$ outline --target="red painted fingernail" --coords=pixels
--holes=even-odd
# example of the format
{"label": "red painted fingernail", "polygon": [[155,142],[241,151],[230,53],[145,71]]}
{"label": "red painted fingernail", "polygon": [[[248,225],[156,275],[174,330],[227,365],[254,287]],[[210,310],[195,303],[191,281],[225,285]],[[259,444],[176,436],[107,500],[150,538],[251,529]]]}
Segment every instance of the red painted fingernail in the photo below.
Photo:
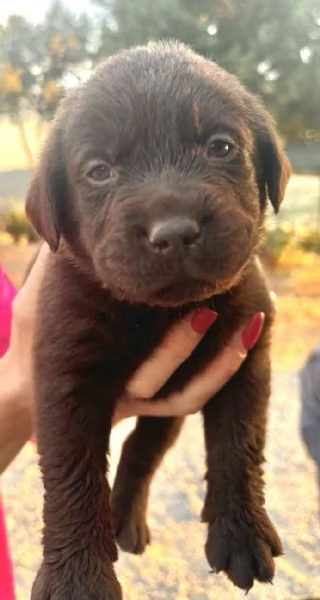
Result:
{"label": "red painted fingernail", "polygon": [[260,312],[255,314],[250,320],[242,334],[242,342],[245,349],[248,350],[252,349],[258,340],[262,331],[264,323],[264,319],[265,317],[264,313]]}
{"label": "red painted fingernail", "polygon": [[193,330],[197,333],[202,334],[206,332],[215,321],[218,317],[218,313],[207,308],[202,308],[194,313],[192,317],[191,324]]}

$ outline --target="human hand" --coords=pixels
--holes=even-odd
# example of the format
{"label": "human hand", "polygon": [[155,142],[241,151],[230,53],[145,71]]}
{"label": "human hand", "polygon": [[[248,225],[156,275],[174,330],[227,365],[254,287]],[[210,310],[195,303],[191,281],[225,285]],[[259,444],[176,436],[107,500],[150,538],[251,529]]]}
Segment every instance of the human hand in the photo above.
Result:
{"label": "human hand", "polygon": [[244,327],[236,332],[225,347],[204,369],[199,375],[195,376],[185,388],[180,392],[175,393],[163,400],[159,399],[155,402],[148,402],[161,388],[182,363],[190,356],[205,334],[215,321],[218,315],[213,311],[205,308],[193,312],[174,326],[149,358],[136,372],[127,386],[127,394],[118,403],[114,417],[114,424],[126,418],[137,416],[156,416],[160,417],[179,416],[185,416],[199,411],[209,399],[217,393],[237,371],[246,357],[248,352],[256,343],[262,331],[264,322],[264,313],[257,313],[248,321]]}
{"label": "human hand", "polygon": [[43,244],[25,282],[14,299],[13,303],[10,346],[5,358],[15,372],[15,379],[24,397],[25,402],[32,410],[33,400],[33,366],[32,355],[34,335],[36,323],[37,300],[38,294],[45,270],[46,261],[50,252],[50,250],[47,244]]}
{"label": "human hand", "polygon": [[12,303],[11,333],[10,346],[0,361],[0,473],[2,473],[31,436],[33,429],[33,376],[32,349],[36,316],[36,307],[38,290],[43,276],[46,257],[49,251],[48,247],[44,245],[27,281]]}

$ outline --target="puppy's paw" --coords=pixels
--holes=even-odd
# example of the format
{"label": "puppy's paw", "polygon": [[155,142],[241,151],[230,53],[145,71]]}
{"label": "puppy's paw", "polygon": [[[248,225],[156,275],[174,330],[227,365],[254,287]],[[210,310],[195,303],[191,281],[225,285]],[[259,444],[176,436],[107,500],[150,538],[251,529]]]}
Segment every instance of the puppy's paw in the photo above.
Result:
{"label": "puppy's paw", "polygon": [[232,582],[238,587],[247,591],[253,586],[255,580],[271,583],[274,576],[275,567],[273,558],[282,554],[282,546],[281,541],[266,513],[262,511],[257,514],[250,514],[244,511],[234,515],[224,515],[216,518],[209,526],[208,538],[205,549],[208,562],[214,572],[224,571]]}
{"label": "puppy's paw", "polygon": [[135,504],[127,507],[115,498],[112,504],[112,523],[114,535],[119,546],[123,551],[135,554],[142,554],[145,550],[146,546],[150,543],[150,534],[149,529],[146,523],[145,512],[144,507]]}
{"label": "puppy's paw", "polygon": [[120,585],[117,580],[112,567],[105,573],[90,577],[90,574],[86,578],[86,573],[80,573],[75,570],[74,574],[66,569],[63,570],[59,579],[56,573],[53,578],[46,566],[42,564],[32,588],[31,596],[31,600],[121,600],[123,598]]}

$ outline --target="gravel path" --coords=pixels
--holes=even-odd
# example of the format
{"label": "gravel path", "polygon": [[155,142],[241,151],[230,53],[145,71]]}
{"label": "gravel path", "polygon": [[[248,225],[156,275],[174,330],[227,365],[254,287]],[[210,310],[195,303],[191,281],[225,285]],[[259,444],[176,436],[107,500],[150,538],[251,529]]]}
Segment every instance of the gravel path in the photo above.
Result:
{"label": "gravel path", "polygon": [[[174,449],[169,453],[153,484],[149,515],[153,543],[142,558],[122,554],[117,565],[117,571],[125,592],[125,600],[236,600],[244,597],[243,593],[232,586],[223,575],[209,575],[209,569],[204,556],[205,526],[198,522],[203,501],[204,487],[202,480],[204,470],[203,445],[200,419],[196,416],[188,419],[183,433]],[[285,556],[277,560],[277,574],[273,586],[256,585],[249,595],[250,600],[320,599],[320,522],[317,517],[315,478],[313,466],[307,459],[298,434],[298,419],[297,374],[283,373],[275,375],[270,417],[266,472],[268,509],[284,540]],[[15,565],[18,600],[30,600],[30,588],[40,557],[42,489],[33,447],[29,444],[4,476],[2,484],[7,506],[8,523]],[[113,434],[112,453],[112,472],[118,456],[121,443],[129,428],[129,424],[120,426]]]}

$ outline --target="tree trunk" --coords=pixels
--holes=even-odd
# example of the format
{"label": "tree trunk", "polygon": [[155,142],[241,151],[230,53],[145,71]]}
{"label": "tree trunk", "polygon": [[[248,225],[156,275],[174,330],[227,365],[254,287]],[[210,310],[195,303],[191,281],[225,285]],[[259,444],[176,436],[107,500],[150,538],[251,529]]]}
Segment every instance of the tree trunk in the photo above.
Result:
{"label": "tree trunk", "polygon": [[26,157],[28,162],[28,165],[31,169],[33,166],[33,157],[32,153],[27,137],[23,121],[17,121],[16,124],[17,126],[19,131],[20,141]]}

